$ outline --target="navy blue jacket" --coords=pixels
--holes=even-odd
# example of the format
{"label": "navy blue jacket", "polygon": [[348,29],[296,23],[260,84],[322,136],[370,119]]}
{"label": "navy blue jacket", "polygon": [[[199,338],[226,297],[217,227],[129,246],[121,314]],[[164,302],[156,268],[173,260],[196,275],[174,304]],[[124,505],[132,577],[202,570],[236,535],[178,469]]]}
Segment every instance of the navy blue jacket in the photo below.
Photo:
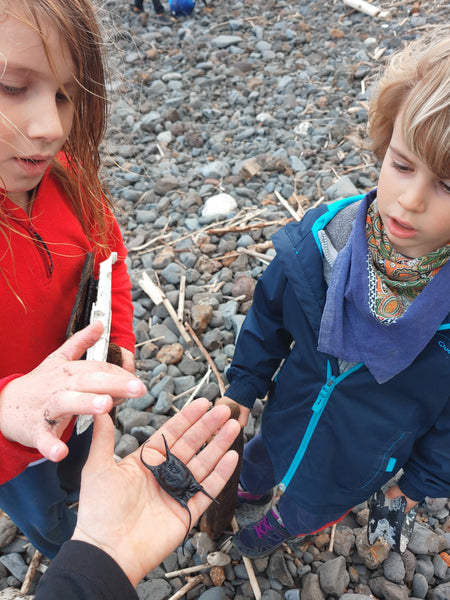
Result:
{"label": "navy blue jacket", "polygon": [[310,210],[299,223],[291,223],[275,234],[273,241],[277,254],[257,284],[252,307],[240,331],[232,364],[226,375],[231,383],[225,394],[249,409],[256,398],[263,398],[269,393],[262,420],[262,434],[273,464],[275,476],[282,490],[286,489],[298,505],[313,513],[344,512],[368,498],[403,467],[404,472],[399,482],[402,492],[418,502],[425,497],[448,497],[450,493],[450,314],[411,366],[385,383],[379,385],[362,362],[340,373],[338,360],[317,350],[319,329],[328,285],[324,279],[322,249],[317,235],[342,208],[360,199],[356,197]]}

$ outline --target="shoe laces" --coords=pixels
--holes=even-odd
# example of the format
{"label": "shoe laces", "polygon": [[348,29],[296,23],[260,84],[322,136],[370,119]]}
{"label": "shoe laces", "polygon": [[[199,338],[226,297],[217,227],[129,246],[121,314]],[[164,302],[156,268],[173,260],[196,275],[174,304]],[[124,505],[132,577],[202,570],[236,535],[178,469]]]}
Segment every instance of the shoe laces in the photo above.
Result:
{"label": "shoe laces", "polygon": [[255,532],[259,539],[261,539],[261,538],[269,533],[274,530],[274,527],[269,523],[266,514],[259,522],[254,525],[254,528]]}

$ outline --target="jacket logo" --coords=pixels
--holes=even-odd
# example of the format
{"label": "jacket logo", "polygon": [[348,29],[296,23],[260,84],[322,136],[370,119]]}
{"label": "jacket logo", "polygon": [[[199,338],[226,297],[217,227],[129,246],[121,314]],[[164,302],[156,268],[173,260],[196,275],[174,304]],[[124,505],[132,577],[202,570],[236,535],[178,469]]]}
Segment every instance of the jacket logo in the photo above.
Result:
{"label": "jacket logo", "polygon": [[441,334],[440,338],[443,338],[438,341],[438,346],[443,349],[443,351],[450,355],[450,338],[446,337]]}

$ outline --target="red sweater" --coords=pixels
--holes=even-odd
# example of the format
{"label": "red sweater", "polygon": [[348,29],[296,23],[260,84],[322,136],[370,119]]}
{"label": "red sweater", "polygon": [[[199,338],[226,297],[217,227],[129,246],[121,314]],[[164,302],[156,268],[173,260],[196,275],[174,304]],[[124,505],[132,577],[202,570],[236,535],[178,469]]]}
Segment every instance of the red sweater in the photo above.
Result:
{"label": "red sweater", "polygon": [[[66,329],[70,318],[86,254],[93,249],[60,186],[48,170],[40,184],[30,217],[7,198],[0,200],[10,219],[11,230],[2,224],[0,236],[0,391],[12,379],[12,375],[28,373],[64,342]],[[96,266],[113,251],[118,252],[118,259],[113,267],[112,286],[112,310],[111,341],[133,352],[135,340],[132,327],[133,311],[130,280],[124,262],[127,252],[117,223],[114,219],[114,228],[107,241],[108,251],[96,257]],[[28,464],[43,457],[38,451],[7,440],[0,434],[0,484],[14,477],[24,470]],[[65,431],[62,439],[66,441],[70,437],[73,427],[72,423]]]}

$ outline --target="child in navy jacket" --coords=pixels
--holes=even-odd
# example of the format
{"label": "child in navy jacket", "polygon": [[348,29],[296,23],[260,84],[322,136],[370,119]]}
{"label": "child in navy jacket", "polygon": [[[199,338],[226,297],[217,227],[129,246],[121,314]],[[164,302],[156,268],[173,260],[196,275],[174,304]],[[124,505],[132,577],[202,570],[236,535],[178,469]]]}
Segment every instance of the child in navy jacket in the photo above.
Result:
{"label": "child in navy jacket", "polygon": [[369,132],[376,156],[383,160],[377,189],[364,196],[353,197],[308,211],[301,223],[291,223],[272,237],[277,254],[256,286],[253,305],[243,325],[228,376],[230,384],[223,402],[234,401],[240,405],[242,427],[256,398],[268,397],[259,434],[244,447],[240,496],[244,501],[261,502],[271,498],[274,485],[282,492],[280,499],[259,521],[239,530],[234,542],[244,556],[266,556],[285,541],[296,536],[312,533],[340,520],[354,506],[368,499],[402,469],[400,479],[386,491],[387,498],[405,497],[406,512],[427,496],[440,497],[450,495],[450,200],[450,35],[438,35],[412,44],[392,59],[370,103]]}

